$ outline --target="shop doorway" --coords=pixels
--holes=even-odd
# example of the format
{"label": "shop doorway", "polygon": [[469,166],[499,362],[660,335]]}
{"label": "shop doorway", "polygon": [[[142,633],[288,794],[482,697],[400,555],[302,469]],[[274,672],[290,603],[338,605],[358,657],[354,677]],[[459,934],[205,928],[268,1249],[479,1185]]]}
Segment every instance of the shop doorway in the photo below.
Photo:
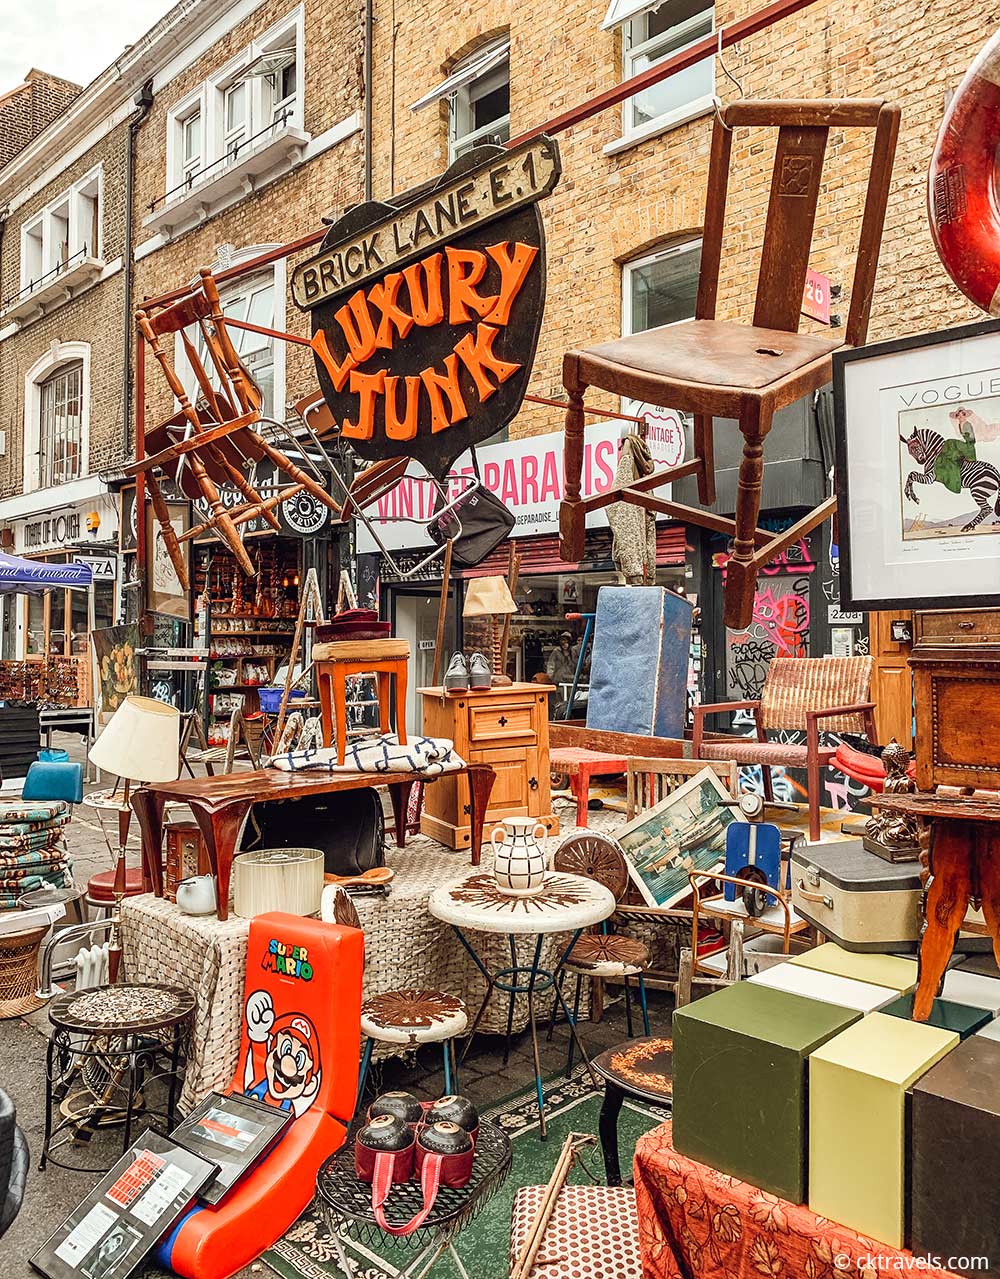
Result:
{"label": "shop doorway", "polygon": [[[390,615],[394,636],[409,640],[411,652],[406,708],[406,723],[411,733],[422,730],[422,700],[417,692],[417,688],[431,686],[436,648],[436,635],[440,597],[436,586],[420,588],[393,588]],[[441,661],[441,675],[458,643],[457,620],[454,587],[449,587],[443,650]]]}

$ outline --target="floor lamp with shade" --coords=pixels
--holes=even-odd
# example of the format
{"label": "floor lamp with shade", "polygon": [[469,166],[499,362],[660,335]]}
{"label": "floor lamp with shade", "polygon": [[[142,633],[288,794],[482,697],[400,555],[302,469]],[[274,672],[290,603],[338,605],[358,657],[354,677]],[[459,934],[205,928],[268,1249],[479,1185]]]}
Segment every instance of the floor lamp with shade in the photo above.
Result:
{"label": "floor lamp with shade", "polygon": [[518,608],[505,579],[500,576],[486,576],[468,581],[462,617],[490,617],[491,661],[493,673],[493,683],[510,683],[505,674],[506,654],[503,650],[502,629],[498,618],[516,613]]}

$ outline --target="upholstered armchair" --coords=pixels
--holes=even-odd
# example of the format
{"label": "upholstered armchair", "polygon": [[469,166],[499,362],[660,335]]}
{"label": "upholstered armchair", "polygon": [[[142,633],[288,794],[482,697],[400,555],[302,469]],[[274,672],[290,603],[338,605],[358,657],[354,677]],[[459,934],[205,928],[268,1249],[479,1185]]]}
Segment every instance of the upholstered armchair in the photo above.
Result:
{"label": "upholstered armchair", "polygon": [[[810,840],[817,841],[820,834],[820,770],[831,762],[837,746],[822,745],[821,734],[832,732],[862,732],[875,744],[874,703],[869,700],[873,659],[866,657],[775,658],[771,662],[759,700],[748,700],[698,706],[694,710],[692,753],[698,759],[732,760],[741,765],[761,764],[765,797],[773,801],[771,767],[803,768],[807,772]],[[751,710],[756,725],[756,739],[736,737],[704,739],[705,716],[738,710]],[[805,732],[805,744],[768,740],[768,732],[779,730]]]}

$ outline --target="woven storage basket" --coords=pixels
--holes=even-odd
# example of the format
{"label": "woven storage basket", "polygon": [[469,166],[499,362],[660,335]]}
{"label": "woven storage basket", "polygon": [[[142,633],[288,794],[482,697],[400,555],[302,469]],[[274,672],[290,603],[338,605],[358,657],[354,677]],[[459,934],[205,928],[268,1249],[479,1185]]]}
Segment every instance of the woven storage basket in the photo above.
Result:
{"label": "woven storage basket", "polygon": [[20,933],[0,935],[0,1019],[9,1019],[32,1011],[41,1005],[43,1001],[37,998],[37,959],[41,943],[48,932],[48,925]]}

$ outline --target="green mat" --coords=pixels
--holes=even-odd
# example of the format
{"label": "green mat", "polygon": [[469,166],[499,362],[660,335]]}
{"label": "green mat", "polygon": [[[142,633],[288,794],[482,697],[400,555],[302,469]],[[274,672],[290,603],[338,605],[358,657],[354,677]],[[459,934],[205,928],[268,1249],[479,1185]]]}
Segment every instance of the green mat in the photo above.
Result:
{"label": "green mat", "polygon": [[[505,1279],[509,1272],[508,1257],[512,1203],[519,1187],[547,1183],[565,1138],[571,1131],[596,1133],[603,1092],[595,1089],[586,1071],[580,1067],[568,1081],[558,1074],[544,1084],[549,1140],[539,1141],[533,1085],[484,1110],[482,1115],[504,1129],[512,1140],[513,1166],[510,1178],[456,1240],[456,1249],[473,1279]],[[320,1215],[311,1207],[275,1246],[263,1254],[262,1260],[284,1279],[344,1279],[335,1248]],[[636,1140],[668,1116],[669,1111],[626,1100],[619,1119],[620,1164],[626,1176]],[[377,1254],[349,1242],[348,1252],[355,1269],[352,1279],[392,1279],[414,1255],[388,1244]],[[605,1181],[599,1143],[584,1154],[593,1179],[579,1166],[574,1167],[571,1182]],[[447,1255],[432,1268],[433,1279],[457,1279],[458,1271]]]}

